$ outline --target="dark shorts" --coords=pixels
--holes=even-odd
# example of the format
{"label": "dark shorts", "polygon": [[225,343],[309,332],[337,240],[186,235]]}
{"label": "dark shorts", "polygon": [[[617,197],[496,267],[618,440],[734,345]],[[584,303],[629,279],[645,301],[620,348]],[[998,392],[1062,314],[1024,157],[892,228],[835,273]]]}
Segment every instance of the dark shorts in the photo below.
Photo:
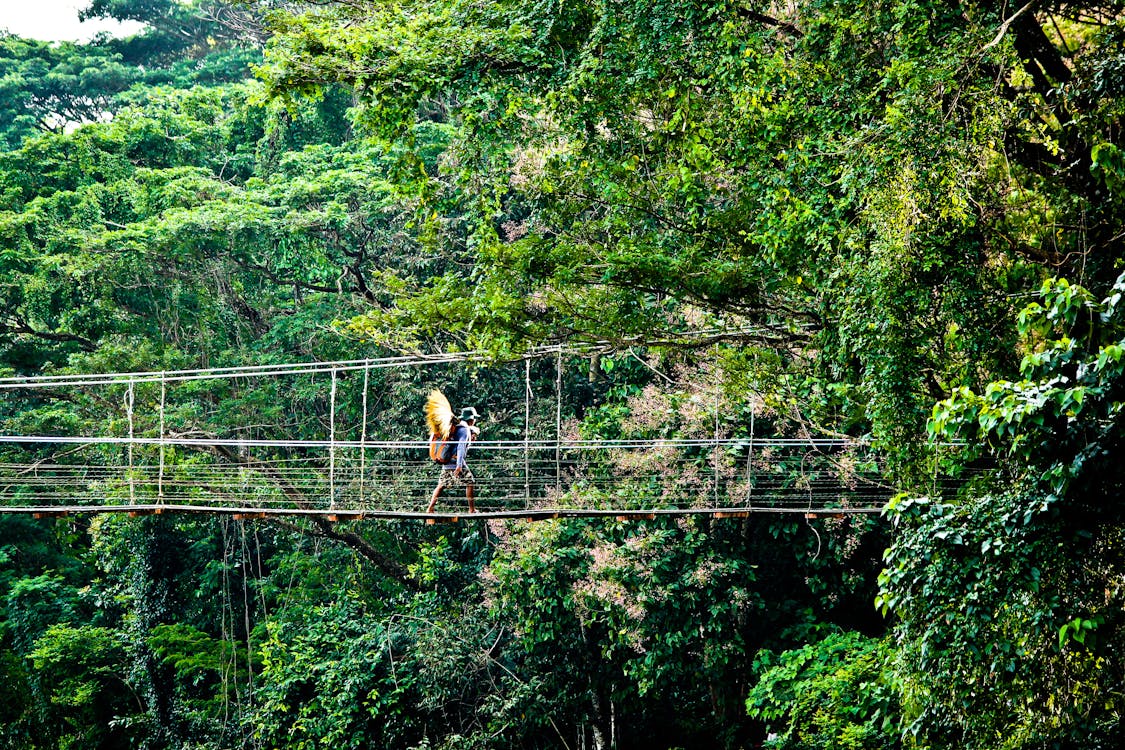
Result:
{"label": "dark shorts", "polygon": [[438,489],[451,488],[455,488],[474,484],[475,478],[467,466],[462,468],[460,475],[456,475],[453,468],[447,468],[443,467],[439,478],[438,485]]}

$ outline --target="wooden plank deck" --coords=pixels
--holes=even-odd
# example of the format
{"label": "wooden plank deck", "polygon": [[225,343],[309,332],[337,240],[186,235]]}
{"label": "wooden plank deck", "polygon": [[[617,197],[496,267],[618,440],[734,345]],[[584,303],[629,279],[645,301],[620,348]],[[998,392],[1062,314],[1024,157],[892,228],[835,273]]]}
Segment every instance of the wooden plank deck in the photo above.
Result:
{"label": "wooden plank deck", "polygon": [[520,519],[528,521],[569,518],[611,518],[619,521],[650,520],[663,516],[708,516],[714,518],[746,518],[752,515],[783,514],[802,514],[806,519],[827,518],[841,518],[848,515],[869,515],[882,513],[882,507],[833,508],[810,510],[806,507],[763,507],[616,509],[593,509],[569,508],[485,510],[470,514],[463,512],[436,512],[365,509],[355,508],[265,508],[230,506],[159,504],[110,505],[30,506],[26,507],[0,506],[0,515],[30,515],[41,518],[96,514],[125,514],[132,516],[178,514],[224,515],[239,519],[265,519],[273,517],[321,517],[333,522],[369,520],[425,520],[430,522],[455,523],[461,520]]}

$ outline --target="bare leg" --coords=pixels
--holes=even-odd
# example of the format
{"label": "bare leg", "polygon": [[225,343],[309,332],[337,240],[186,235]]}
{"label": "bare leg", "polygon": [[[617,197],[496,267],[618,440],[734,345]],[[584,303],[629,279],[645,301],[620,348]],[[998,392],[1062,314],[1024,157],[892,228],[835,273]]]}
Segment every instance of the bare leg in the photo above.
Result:
{"label": "bare leg", "polygon": [[466,495],[468,502],[468,510],[471,514],[476,512],[474,502],[474,486],[470,484],[466,486]]}
{"label": "bare leg", "polygon": [[442,490],[440,485],[434,488],[430,502],[426,512],[429,513],[433,513],[438,499]]}

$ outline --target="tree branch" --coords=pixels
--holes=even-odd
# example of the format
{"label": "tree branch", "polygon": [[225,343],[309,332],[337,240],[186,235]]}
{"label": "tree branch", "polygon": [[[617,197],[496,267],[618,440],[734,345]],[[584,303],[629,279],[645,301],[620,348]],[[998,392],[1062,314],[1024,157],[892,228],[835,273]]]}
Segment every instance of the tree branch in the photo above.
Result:
{"label": "tree branch", "polygon": [[408,588],[417,591],[422,587],[411,577],[406,566],[380,551],[360,535],[353,532],[339,530],[326,518],[312,516],[308,518],[315,528],[311,529],[283,519],[271,519],[271,522],[289,530],[306,535],[312,535],[341,542],[377,567],[381,571]]}
{"label": "tree branch", "polygon": [[1011,24],[1022,14],[1038,2],[1038,0],[1031,0],[1018,10],[1011,16],[1003,22],[996,36],[988,43],[981,48],[980,52],[984,52],[998,44],[1003,38]]}
{"label": "tree branch", "polygon": [[753,11],[744,7],[740,7],[737,12],[740,16],[748,20],[761,23],[778,28],[793,37],[798,38],[803,38],[803,32],[791,23],[759,12]]}
{"label": "tree branch", "polygon": [[84,351],[91,352],[98,348],[92,340],[76,334],[36,330],[23,319],[18,317],[12,317],[6,322],[0,320],[0,333],[9,333],[29,335],[41,339],[58,343],[77,343]]}

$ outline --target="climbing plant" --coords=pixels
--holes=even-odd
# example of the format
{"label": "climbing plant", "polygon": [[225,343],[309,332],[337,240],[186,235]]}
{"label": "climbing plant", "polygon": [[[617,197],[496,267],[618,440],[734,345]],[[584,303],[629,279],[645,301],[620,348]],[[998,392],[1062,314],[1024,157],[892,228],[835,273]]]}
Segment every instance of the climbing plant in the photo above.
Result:
{"label": "climbing plant", "polygon": [[1112,687],[1122,678],[1121,560],[1122,514],[1119,503],[1123,389],[1122,338],[1125,332],[1120,304],[1125,278],[1121,276],[1103,300],[1061,278],[1045,281],[1038,301],[1023,309],[1019,325],[1025,353],[1019,381],[994,381],[979,393],[963,388],[935,407],[930,425],[936,437],[966,440],[974,453],[990,452],[1004,469],[991,486],[969,488],[963,498],[901,499],[890,507],[899,532],[887,555],[879,603],[900,614],[901,666],[906,676],[908,727],[925,742],[954,743],[967,747],[1019,747],[1046,742],[1053,737],[1079,737],[1094,746],[1109,746],[1123,708]]}

